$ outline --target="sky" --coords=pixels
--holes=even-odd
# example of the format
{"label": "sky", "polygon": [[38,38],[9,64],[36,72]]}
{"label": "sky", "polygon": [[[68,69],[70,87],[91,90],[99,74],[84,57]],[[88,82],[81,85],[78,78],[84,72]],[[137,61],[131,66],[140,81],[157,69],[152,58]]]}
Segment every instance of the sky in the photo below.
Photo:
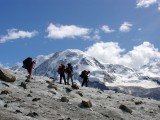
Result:
{"label": "sky", "polygon": [[160,59],[160,55],[159,51],[160,47],[160,0],[0,0],[0,67],[9,66],[14,66],[16,63],[21,62],[28,56],[35,58],[39,55],[46,55],[68,49],[79,49],[101,61],[102,62],[107,63],[120,64],[135,68],[138,68],[142,65],[147,63],[154,58]]}

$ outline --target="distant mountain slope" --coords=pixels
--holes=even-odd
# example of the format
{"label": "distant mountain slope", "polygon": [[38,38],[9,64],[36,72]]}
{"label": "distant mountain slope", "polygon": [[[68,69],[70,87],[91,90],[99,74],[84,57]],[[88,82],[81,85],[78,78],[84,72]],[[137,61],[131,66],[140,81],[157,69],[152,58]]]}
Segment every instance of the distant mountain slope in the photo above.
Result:
{"label": "distant mountain slope", "polygon": [[[109,74],[105,69],[105,66],[98,61],[94,58],[90,56],[86,55],[86,54],[79,50],[75,50],[69,49],[70,50],[60,51],[62,52],[57,52],[50,57],[51,58],[45,61],[37,67],[36,68],[34,73],[37,75],[48,76],[48,77],[52,77],[56,79],[59,79],[59,76],[57,72],[58,65],[62,63],[62,64],[66,65],[69,63],[71,63],[73,67],[74,73],[74,80],[80,80],[79,76],[81,72],[81,71],[86,69],[92,71],[90,77],[90,81],[95,82],[100,84],[100,86],[104,85],[104,80],[113,81],[115,77],[114,76]],[[97,83],[97,87],[99,86]],[[106,79],[103,79],[104,77]],[[101,78],[102,76],[103,78]]]}
{"label": "distant mountain slope", "polygon": [[145,65],[142,66],[140,70],[140,72],[141,72],[145,75],[149,75],[151,77],[159,77],[160,75],[160,60],[158,59],[151,59],[153,60],[149,61],[149,63]]}
{"label": "distant mountain slope", "polygon": [[[117,88],[118,91],[134,95],[135,92],[138,97],[138,92],[140,88],[144,93],[144,94],[148,94],[145,96],[140,93],[139,96],[152,97],[151,93],[155,93],[156,89],[159,90],[160,78],[156,73],[157,72],[153,73],[154,70],[158,71],[160,69],[157,67],[158,63],[152,62],[153,67],[149,67],[151,63],[145,66],[144,66],[139,70],[135,70],[131,68],[121,65],[116,64],[102,63],[91,56],[90,56],[79,50],[75,49],[68,49],[64,51],[61,51],[44,56],[44,55],[39,56],[36,58],[37,64],[34,70],[34,74],[40,76],[45,76],[54,78],[55,80],[59,80],[59,76],[57,72],[58,65],[62,63],[62,64],[66,65],[69,63],[71,63],[73,67],[74,73],[74,82],[78,83],[79,85],[82,81],[79,76],[82,70],[86,69],[91,71],[89,79],[89,86],[92,87],[101,89],[105,90],[106,89],[113,89]],[[14,67],[14,69],[12,68],[14,70],[27,71],[20,67]],[[149,91],[145,90],[142,89],[149,89]],[[122,90],[118,89],[120,88],[124,88]],[[139,87],[139,89],[138,90],[135,88]],[[157,99],[158,97],[153,96]]]}

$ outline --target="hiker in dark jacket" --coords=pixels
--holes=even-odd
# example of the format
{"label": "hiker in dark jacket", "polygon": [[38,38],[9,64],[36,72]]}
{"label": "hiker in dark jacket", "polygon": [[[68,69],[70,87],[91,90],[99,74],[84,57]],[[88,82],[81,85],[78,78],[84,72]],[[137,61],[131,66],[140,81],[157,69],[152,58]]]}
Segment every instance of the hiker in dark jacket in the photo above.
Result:
{"label": "hiker in dark jacket", "polygon": [[88,84],[88,73],[89,75],[90,71],[83,70],[85,71],[82,71],[80,76],[83,80],[81,87],[82,86],[85,84],[87,88]]}
{"label": "hiker in dark jacket", "polygon": [[73,68],[71,64],[72,63],[68,63],[66,68],[67,80],[67,84],[70,85],[69,82],[69,80],[70,78],[73,86],[73,77],[72,79],[73,73]]}
{"label": "hiker in dark jacket", "polygon": [[23,66],[22,67],[26,69],[27,69],[28,75],[27,77],[26,75],[27,79],[31,79],[32,74],[32,70],[35,63],[36,65],[36,61],[34,59],[33,61],[31,57],[26,58],[23,62]]}
{"label": "hiker in dark jacket", "polygon": [[65,66],[62,64],[60,64],[58,68],[58,72],[60,76],[60,84],[62,84],[62,77],[66,86],[66,84],[65,71]]}

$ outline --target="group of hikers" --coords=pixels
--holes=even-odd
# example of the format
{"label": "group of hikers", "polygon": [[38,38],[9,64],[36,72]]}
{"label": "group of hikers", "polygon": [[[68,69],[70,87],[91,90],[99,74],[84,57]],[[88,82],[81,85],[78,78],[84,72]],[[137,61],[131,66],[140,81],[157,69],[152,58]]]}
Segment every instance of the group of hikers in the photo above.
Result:
{"label": "group of hikers", "polygon": [[[69,64],[68,62],[67,66],[66,66],[62,64],[61,63],[58,67],[58,70],[57,71],[60,77],[60,84],[62,84],[62,79],[64,80],[64,84],[66,85],[70,85],[69,80],[71,80],[72,85],[74,84],[73,79],[73,74],[74,76],[73,72],[73,68],[70,62]],[[26,69],[27,69],[28,74],[27,79],[28,80],[30,80],[32,75],[32,70],[35,63],[36,65],[36,61],[34,59],[33,61],[31,57],[26,58],[23,62],[23,66],[22,67]],[[91,71],[83,70],[80,75],[80,76],[83,80],[82,84],[81,85],[82,87],[85,83],[86,88],[88,85],[88,76],[90,72]],[[66,80],[66,76],[64,75],[67,75],[67,82]]]}
{"label": "group of hikers", "polygon": [[[60,85],[62,82],[62,77],[66,86],[66,83],[67,85],[71,85],[69,84],[69,80],[70,78],[73,86],[73,76],[72,78],[73,74],[73,68],[71,64],[69,63],[68,62],[66,69],[65,66],[66,65],[60,64],[58,68],[58,73],[60,76]],[[65,72],[67,75],[67,82],[66,81]]]}
{"label": "group of hikers", "polygon": [[[73,86],[73,68],[71,64],[72,63],[68,63],[66,67],[64,66],[66,65],[60,64],[58,68],[58,72],[60,76],[60,84],[62,84],[62,78],[63,78],[65,85],[70,85],[69,82],[70,78]],[[88,76],[90,72],[90,71],[83,70],[80,75],[80,76],[83,80],[82,84],[80,85],[83,86],[85,84],[87,88],[88,84]],[[67,80],[66,82],[65,72],[67,76]]]}

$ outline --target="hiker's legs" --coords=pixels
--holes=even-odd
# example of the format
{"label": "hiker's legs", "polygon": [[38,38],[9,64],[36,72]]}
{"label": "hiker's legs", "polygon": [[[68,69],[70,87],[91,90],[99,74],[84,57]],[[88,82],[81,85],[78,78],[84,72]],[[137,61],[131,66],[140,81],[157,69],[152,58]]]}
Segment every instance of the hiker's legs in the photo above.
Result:
{"label": "hiker's legs", "polygon": [[83,79],[82,85],[81,85],[82,87],[85,83],[87,88],[88,85],[87,82],[87,79]]}
{"label": "hiker's legs", "polygon": [[28,79],[30,79],[32,74],[32,68],[28,68],[27,70],[29,75],[28,74]]}
{"label": "hiker's legs", "polygon": [[69,74],[67,74],[67,83],[69,86],[69,78],[70,78]]}
{"label": "hiker's legs", "polygon": [[73,81],[72,74],[67,74],[67,83],[69,86],[69,80],[70,78],[73,86]]}
{"label": "hiker's legs", "polygon": [[86,79],[86,88],[88,85],[88,81]]}
{"label": "hiker's legs", "polygon": [[73,86],[73,78],[71,74],[71,80]]}
{"label": "hiker's legs", "polygon": [[65,74],[63,72],[62,76],[64,80],[65,85],[66,85],[66,81]]}
{"label": "hiker's legs", "polygon": [[84,78],[81,86],[83,86],[85,82],[85,80]]}
{"label": "hiker's legs", "polygon": [[62,82],[62,74],[60,74],[60,85]]}

